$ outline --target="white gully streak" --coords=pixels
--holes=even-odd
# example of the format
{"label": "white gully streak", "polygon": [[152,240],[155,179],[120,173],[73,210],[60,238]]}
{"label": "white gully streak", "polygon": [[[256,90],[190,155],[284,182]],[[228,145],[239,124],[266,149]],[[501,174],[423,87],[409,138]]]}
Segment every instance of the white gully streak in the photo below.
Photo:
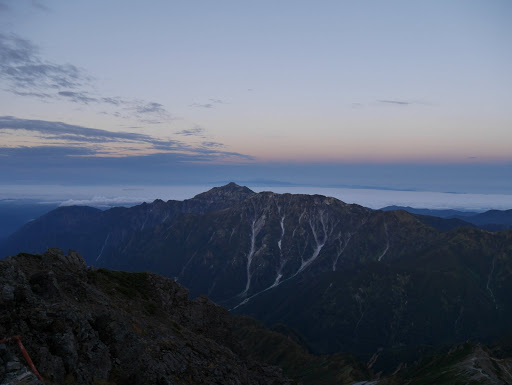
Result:
{"label": "white gully streak", "polygon": [[96,261],[98,261],[102,255],[102,254],[107,243],[110,236],[110,233],[108,233],[108,234],[101,249],[99,254],[96,259]]}

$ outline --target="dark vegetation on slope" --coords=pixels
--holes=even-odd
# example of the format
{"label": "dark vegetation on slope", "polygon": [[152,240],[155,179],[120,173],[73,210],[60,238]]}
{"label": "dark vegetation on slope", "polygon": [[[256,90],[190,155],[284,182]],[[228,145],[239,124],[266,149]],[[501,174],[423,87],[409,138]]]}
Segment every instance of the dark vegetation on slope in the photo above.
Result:
{"label": "dark vegetation on slope", "polygon": [[234,316],[234,337],[246,346],[251,358],[264,363],[281,367],[286,375],[299,381],[305,385],[309,384],[314,385],[347,384],[367,380],[373,376],[367,366],[351,355],[339,353],[331,355],[313,355],[305,348],[288,336],[274,330],[270,330],[254,319],[246,316]]}
{"label": "dark vegetation on slope", "polygon": [[[462,344],[439,349],[436,354],[425,357],[409,367],[403,365],[398,368],[396,373],[379,381],[379,385],[394,385],[405,384],[428,385],[434,384],[439,385],[504,385],[512,383],[512,355],[502,356],[501,347],[493,346],[485,346],[478,344],[467,342]],[[511,345],[502,345],[509,347]]]}
{"label": "dark vegetation on slope", "polygon": [[383,353],[375,365],[376,370],[390,370],[399,361],[411,362],[437,346],[468,340],[488,342],[510,331],[512,279],[512,232],[497,234],[487,233],[477,230],[460,229],[448,234],[416,258],[388,264],[368,261],[355,268],[342,271],[320,273],[314,276],[305,276],[281,285],[279,290],[263,293],[236,311],[257,317],[267,325],[283,323],[300,332],[316,353],[331,353],[339,351],[352,352],[366,359],[383,347],[389,359]]}

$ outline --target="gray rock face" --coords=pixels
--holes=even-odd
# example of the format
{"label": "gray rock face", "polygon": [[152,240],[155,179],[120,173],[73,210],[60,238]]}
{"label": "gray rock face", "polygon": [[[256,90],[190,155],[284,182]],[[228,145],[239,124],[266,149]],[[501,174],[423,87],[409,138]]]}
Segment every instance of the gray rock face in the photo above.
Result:
{"label": "gray rock face", "polygon": [[[107,382],[113,384],[288,384],[278,368],[265,366],[244,358],[232,335],[232,321],[227,311],[202,296],[192,301],[188,299],[188,291],[172,280],[151,273],[128,273],[97,269],[87,269],[84,261],[77,253],[70,251],[67,255],[54,248],[41,256],[23,254],[0,261],[0,306],[3,310],[0,314],[0,336],[21,335],[24,344],[46,384],[86,384]],[[25,362],[14,345],[6,344],[1,362],[0,383],[10,382],[15,377],[32,378],[32,374],[26,371]]]}
{"label": "gray rock face", "polygon": [[20,357],[16,353],[18,348],[14,346],[8,346],[5,344],[0,344],[0,385],[41,385],[41,383],[33,373],[27,370],[26,366],[20,361]]}
{"label": "gray rock face", "polygon": [[2,297],[4,301],[9,302],[7,301],[12,301],[14,298],[14,287],[13,287],[9,285],[4,285],[2,289]]}

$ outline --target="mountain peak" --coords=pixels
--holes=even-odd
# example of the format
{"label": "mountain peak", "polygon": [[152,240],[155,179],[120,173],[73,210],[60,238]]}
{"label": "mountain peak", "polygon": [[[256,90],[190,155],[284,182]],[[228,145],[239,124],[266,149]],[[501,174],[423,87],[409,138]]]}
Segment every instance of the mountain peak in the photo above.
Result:
{"label": "mountain peak", "polygon": [[217,189],[229,191],[236,191],[252,194],[255,193],[247,187],[245,186],[241,186],[235,183],[235,182],[231,182],[223,186],[217,187]]}
{"label": "mountain peak", "polygon": [[231,182],[227,184],[224,186],[220,186],[223,187],[243,187],[239,185],[234,182]]}
{"label": "mountain peak", "polygon": [[238,201],[243,200],[252,195],[256,193],[245,186],[241,186],[233,182],[231,182],[223,186],[213,188],[203,193],[196,195],[194,199],[213,201],[223,200]]}

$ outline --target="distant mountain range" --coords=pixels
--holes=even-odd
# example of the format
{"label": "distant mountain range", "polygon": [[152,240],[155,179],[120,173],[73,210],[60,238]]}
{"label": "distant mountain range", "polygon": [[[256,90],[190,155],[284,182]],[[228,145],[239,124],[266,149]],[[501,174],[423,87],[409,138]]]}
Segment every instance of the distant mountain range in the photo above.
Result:
{"label": "distant mountain range", "polygon": [[384,211],[404,210],[410,213],[426,216],[443,218],[446,219],[459,220],[453,222],[453,226],[459,226],[471,224],[492,231],[498,231],[512,228],[512,209],[508,210],[490,210],[482,213],[453,210],[442,210],[426,209],[398,206],[388,206],[380,209]]}
{"label": "distant mountain range", "polygon": [[31,220],[35,219],[58,207],[58,204],[50,203],[46,204],[42,204],[36,201],[30,200],[0,200],[0,240],[5,239],[23,225]]}
{"label": "distant mountain range", "polygon": [[77,249],[84,254],[87,264],[120,270],[157,272],[173,278],[190,290],[192,296],[203,294],[231,309],[232,313],[250,314],[267,325],[282,324],[298,333],[303,343],[315,353],[352,352],[365,359],[378,355],[374,368],[388,370],[400,362],[409,362],[436,347],[470,340],[488,342],[509,332],[512,313],[512,231],[491,232],[481,229],[461,218],[443,218],[412,214],[404,210],[376,211],[320,195],[256,193],[247,188],[231,183],[184,201],[157,201],[128,208],[116,208],[104,211],[86,207],[61,207],[27,224],[0,244],[3,257],[23,252],[38,253],[52,247]]}

